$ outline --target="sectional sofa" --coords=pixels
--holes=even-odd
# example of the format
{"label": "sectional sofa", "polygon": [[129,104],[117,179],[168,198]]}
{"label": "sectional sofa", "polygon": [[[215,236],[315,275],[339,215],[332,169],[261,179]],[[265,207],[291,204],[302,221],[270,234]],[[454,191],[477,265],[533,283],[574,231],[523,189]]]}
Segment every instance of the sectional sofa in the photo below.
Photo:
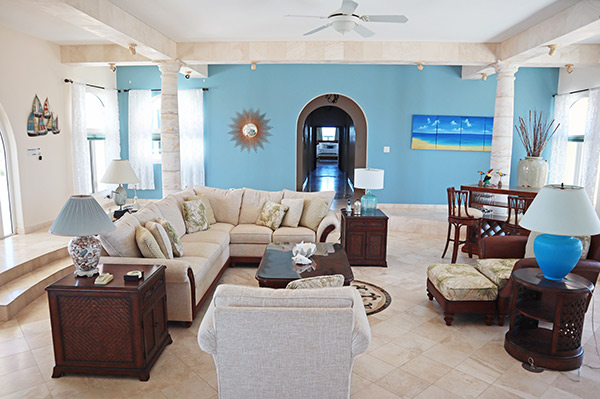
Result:
{"label": "sectional sofa", "polygon": [[[100,236],[104,252],[100,262],[107,264],[121,264],[132,267],[139,264],[160,263],[166,265],[166,286],[168,301],[168,321],[181,321],[190,324],[228,266],[238,263],[259,263],[267,244],[273,242],[325,241],[328,235],[339,228],[339,219],[330,209],[315,231],[305,227],[280,227],[274,231],[267,227],[255,224],[265,202],[270,201],[278,203],[287,198],[306,198],[317,196],[327,199],[330,208],[335,192],[303,193],[286,190],[274,192],[263,191],[246,188],[225,190],[203,186],[196,186],[168,196],[157,202],[150,203],[141,210],[133,214],[127,214],[115,223],[116,229]],[[153,260],[143,257],[137,246],[135,235],[136,227],[159,218],[167,219],[174,228],[183,246],[183,256],[170,259]],[[209,199],[216,221],[208,230],[187,234],[182,210],[184,199],[196,195],[205,195]]]}

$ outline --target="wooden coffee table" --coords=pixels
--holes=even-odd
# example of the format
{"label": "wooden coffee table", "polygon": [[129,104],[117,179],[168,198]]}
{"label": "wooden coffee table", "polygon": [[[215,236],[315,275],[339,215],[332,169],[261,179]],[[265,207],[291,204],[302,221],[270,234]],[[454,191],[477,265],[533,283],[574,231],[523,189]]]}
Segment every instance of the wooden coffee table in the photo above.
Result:
{"label": "wooden coffee table", "polygon": [[317,252],[311,258],[313,264],[307,265],[295,265],[292,259],[292,248],[296,243],[273,243],[268,245],[260,263],[256,275],[260,287],[279,288],[285,288],[288,283],[299,278],[303,278],[326,275],[341,274],[344,276],[344,285],[349,285],[354,278],[352,270],[345,252],[339,244],[317,243]]}

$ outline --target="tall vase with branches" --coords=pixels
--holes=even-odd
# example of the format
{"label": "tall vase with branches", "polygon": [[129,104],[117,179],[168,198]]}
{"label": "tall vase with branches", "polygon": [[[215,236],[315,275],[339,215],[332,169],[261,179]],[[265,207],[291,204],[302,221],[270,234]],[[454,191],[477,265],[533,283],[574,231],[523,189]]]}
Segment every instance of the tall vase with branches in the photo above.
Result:
{"label": "tall vase with branches", "polygon": [[541,111],[529,111],[529,115],[527,123],[522,117],[519,117],[519,124],[514,126],[525,148],[527,156],[519,161],[517,177],[517,185],[526,187],[539,188],[546,184],[548,173],[548,165],[546,160],[541,157],[542,152],[560,125],[559,123],[555,124],[555,120],[548,121]]}

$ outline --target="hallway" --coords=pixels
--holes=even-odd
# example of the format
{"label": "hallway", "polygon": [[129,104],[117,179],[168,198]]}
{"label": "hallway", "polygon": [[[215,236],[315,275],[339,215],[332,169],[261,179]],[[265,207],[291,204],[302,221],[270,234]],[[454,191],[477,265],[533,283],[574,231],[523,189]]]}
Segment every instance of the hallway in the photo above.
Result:
{"label": "hallway", "polygon": [[304,189],[305,192],[330,191],[335,191],[336,193],[335,199],[350,199],[353,195],[353,189],[349,186],[347,175],[338,168],[337,160],[317,160],[317,167],[312,171],[311,171],[308,179],[308,183]]}

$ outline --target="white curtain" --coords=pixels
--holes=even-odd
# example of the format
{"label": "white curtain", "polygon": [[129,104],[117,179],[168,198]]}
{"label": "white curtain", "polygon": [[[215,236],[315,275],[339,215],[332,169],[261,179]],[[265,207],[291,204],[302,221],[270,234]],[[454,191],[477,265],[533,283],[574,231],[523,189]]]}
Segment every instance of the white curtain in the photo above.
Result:
{"label": "white curtain", "polygon": [[203,93],[202,89],[194,89],[190,90],[178,90],[178,103],[180,143],[181,183],[183,187],[191,187],[205,184],[204,160],[204,152],[203,139],[204,135],[203,114]]}
{"label": "white curtain", "polygon": [[86,90],[85,84],[74,82],[71,89],[72,117],[72,153],[74,184],[74,194],[89,194],[92,190],[91,174],[90,155],[87,137],[86,112],[86,102],[85,98]]}
{"label": "white curtain", "polygon": [[[138,189],[147,190],[151,190],[155,188],[154,179],[152,153],[152,116],[151,99],[152,95],[150,90],[129,90],[129,121],[128,125],[129,143],[129,161],[140,181]],[[128,185],[132,189],[134,185]]]}
{"label": "white curtain", "polygon": [[549,168],[549,184],[559,184],[563,182],[566,163],[569,125],[569,112],[572,102],[570,94],[562,94],[555,97],[554,112],[554,117],[555,123],[560,123],[559,127],[552,137],[551,156]]}
{"label": "white curtain", "polygon": [[117,90],[109,89],[105,89],[102,94],[103,94],[102,98],[105,106],[105,122],[104,120],[105,136],[106,162],[107,167],[112,159],[120,159],[120,135],[119,112],[118,105]]}
{"label": "white curtain", "polygon": [[586,128],[583,146],[583,161],[582,159],[583,171],[582,175],[583,181],[583,185],[591,200],[595,203],[596,195],[596,187],[598,172],[598,167],[600,152],[600,88],[589,89],[588,111],[586,121]]}

